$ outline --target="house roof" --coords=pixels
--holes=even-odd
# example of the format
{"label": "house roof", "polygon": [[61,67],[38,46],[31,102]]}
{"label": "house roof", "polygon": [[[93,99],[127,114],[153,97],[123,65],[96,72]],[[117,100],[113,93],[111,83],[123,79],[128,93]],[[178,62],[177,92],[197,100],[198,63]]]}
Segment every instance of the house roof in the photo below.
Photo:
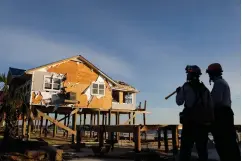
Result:
{"label": "house roof", "polygon": [[119,90],[123,90],[135,92],[139,92],[138,90],[131,86],[126,83],[120,81],[116,81],[114,80],[106,74],[103,72],[97,67],[89,61],[82,56],[80,55],[76,55],[78,56],[75,56],[68,58],[57,61],[50,63],[37,67],[30,69],[25,71],[25,73],[30,74],[34,73],[32,72],[38,69],[42,68],[55,64],[61,63],[65,61],[72,60],[77,61],[81,61],[86,64],[86,65],[90,67],[98,73],[100,74],[114,84],[113,90],[114,89]]}
{"label": "house roof", "polygon": [[12,76],[22,76],[20,75],[24,74],[25,70],[11,67],[9,67],[9,72],[10,72]]}

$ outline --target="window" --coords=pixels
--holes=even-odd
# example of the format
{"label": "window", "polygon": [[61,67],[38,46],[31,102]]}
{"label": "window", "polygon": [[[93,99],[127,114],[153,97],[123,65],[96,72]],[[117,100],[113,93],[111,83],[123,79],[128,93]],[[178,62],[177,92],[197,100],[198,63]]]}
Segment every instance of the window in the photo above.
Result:
{"label": "window", "polygon": [[112,98],[113,98],[112,102],[118,102],[119,104],[119,91],[113,90],[112,93]]}
{"label": "window", "polygon": [[92,86],[91,90],[93,91],[91,92],[93,96],[94,95],[105,95],[105,85],[102,83],[93,83]]}
{"label": "window", "polygon": [[54,77],[49,76],[45,76],[44,79],[44,90],[60,90],[61,80],[61,79]]}
{"label": "window", "polygon": [[132,104],[132,93],[125,92],[123,93],[124,103],[131,104]]}

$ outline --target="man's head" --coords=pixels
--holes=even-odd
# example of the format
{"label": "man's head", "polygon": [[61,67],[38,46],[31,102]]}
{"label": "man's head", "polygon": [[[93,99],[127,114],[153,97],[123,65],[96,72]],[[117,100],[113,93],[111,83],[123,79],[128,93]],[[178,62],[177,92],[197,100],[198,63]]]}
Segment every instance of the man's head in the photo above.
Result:
{"label": "man's head", "polygon": [[202,73],[201,74],[201,69],[196,65],[187,65],[185,69],[187,74],[187,79],[188,81],[199,80],[199,78]]}
{"label": "man's head", "polygon": [[222,66],[218,63],[212,63],[214,64],[210,64],[207,69],[206,72],[206,74],[207,72],[210,78],[210,81],[214,81],[215,78],[221,76],[223,71],[222,68]]}

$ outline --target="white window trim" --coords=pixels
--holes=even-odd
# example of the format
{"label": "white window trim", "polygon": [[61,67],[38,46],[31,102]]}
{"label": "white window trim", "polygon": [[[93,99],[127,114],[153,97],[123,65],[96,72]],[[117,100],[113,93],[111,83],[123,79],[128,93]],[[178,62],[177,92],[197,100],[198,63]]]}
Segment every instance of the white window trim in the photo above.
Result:
{"label": "white window trim", "polygon": [[134,94],[130,92],[128,93],[130,93],[132,98],[131,97],[132,101],[131,99],[132,103],[127,103],[123,102],[123,104],[133,104],[134,96]]}
{"label": "white window trim", "polygon": [[[53,78],[60,79],[62,79],[55,76],[45,75],[44,74],[43,88],[44,91],[53,91],[57,92],[61,90],[60,89],[58,90],[53,89],[53,82],[51,82],[52,86],[52,89],[45,89],[45,79],[48,78],[52,78],[53,81]],[[61,87],[61,82],[60,85]]]}
{"label": "white window trim", "polygon": [[[93,82],[91,85],[91,89],[90,87],[91,91],[91,95],[96,96],[105,96],[105,83]],[[98,84],[98,93],[99,93],[99,85],[104,85],[104,94],[96,94],[93,93],[93,84]]]}

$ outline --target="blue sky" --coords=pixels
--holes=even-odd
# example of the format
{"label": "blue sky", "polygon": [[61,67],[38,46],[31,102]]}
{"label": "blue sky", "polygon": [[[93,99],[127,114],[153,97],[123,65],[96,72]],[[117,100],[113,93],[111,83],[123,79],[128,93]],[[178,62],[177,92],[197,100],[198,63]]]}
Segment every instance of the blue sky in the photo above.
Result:
{"label": "blue sky", "polygon": [[8,0],[0,2],[0,60],[0,72],[6,72],[9,66],[27,69],[33,67],[71,56],[81,54],[99,67],[106,73],[115,79],[126,81],[141,91],[138,95],[138,102],[147,100],[148,110],[152,112],[147,119],[148,123],[166,124],[171,123],[178,123],[178,114],[183,108],[176,106],[174,96],[167,101],[163,98],[178,86],[183,84],[186,78],[184,69],[187,64],[196,64],[201,67],[203,74],[201,79],[211,90],[205,70],[210,63],[219,62],[224,66],[224,76],[231,86],[233,106],[236,124],[240,122],[241,94],[240,47],[241,43],[240,32],[240,0],[205,0],[201,1],[195,0],[175,1],[156,0],[148,1],[141,0],[123,1],[119,0],[65,1],[60,0],[56,1],[14,1]]}

